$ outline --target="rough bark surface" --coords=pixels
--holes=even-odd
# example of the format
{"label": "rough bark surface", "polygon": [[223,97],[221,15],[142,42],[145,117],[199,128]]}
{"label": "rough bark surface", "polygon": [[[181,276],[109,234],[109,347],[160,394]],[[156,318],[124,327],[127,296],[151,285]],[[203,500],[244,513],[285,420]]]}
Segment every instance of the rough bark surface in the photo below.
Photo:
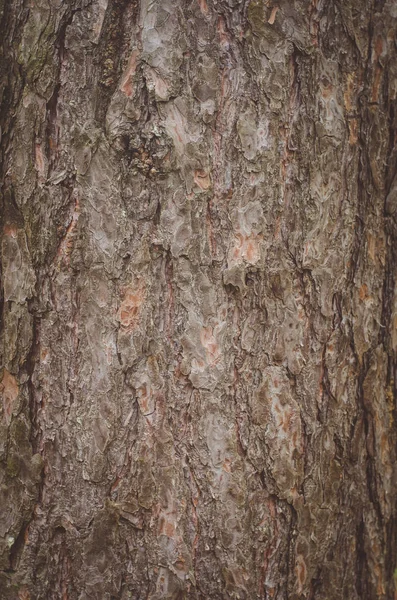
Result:
{"label": "rough bark surface", "polygon": [[392,0],[34,0],[4,0],[0,1],[2,210],[1,244],[2,294],[0,589],[1,599],[226,599],[389,600],[396,597],[394,572],[397,558],[396,411],[397,289],[397,110],[396,3]]}

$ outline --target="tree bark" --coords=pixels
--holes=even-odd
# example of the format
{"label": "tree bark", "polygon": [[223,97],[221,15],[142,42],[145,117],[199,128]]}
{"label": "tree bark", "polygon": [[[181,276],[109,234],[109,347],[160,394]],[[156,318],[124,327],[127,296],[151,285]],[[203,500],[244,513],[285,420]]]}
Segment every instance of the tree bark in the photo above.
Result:
{"label": "tree bark", "polygon": [[397,246],[397,8],[394,0],[1,0],[1,176],[2,351],[0,433],[0,595],[3,600],[174,599],[371,600],[396,598],[397,526],[396,450]]}

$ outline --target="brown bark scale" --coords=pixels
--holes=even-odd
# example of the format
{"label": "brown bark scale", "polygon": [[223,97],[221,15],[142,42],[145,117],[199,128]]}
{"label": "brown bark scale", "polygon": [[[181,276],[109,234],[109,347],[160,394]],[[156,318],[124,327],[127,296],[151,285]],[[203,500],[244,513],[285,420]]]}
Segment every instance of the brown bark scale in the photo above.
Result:
{"label": "brown bark scale", "polygon": [[395,600],[396,537],[397,159],[397,6],[395,0],[0,0],[1,249],[2,299],[0,392],[0,597],[5,600],[172,599]]}

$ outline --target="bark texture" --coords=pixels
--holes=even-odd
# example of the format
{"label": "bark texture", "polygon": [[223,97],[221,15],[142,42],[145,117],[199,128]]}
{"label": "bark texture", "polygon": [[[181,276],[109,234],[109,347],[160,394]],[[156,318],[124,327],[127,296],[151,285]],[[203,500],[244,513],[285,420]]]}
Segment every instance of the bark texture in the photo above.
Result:
{"label": "bark texture", "polygon": [[0,1],[2,174],[2,350],[0,434],[0,597],[5,600],[173,599],[388,600],[396,598],[394,573],[397,558],[396,415],[397,285],[397,112],[396,1],[386,0],[4,0]]}

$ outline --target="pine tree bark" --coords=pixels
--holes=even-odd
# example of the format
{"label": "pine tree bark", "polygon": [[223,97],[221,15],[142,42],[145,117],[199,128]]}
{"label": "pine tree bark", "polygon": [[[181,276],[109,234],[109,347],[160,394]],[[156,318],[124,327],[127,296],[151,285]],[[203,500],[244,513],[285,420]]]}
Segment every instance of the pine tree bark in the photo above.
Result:
{"label": "pine tree bark", "polygon": [[2,351],[0,433],[0,595],[3,600],[174,599],[390,600],[397,597],[394,574],[397,560],[396,518],[397,178],[397,6],[393,0],[6,0],[1,0],[1,186]]}

